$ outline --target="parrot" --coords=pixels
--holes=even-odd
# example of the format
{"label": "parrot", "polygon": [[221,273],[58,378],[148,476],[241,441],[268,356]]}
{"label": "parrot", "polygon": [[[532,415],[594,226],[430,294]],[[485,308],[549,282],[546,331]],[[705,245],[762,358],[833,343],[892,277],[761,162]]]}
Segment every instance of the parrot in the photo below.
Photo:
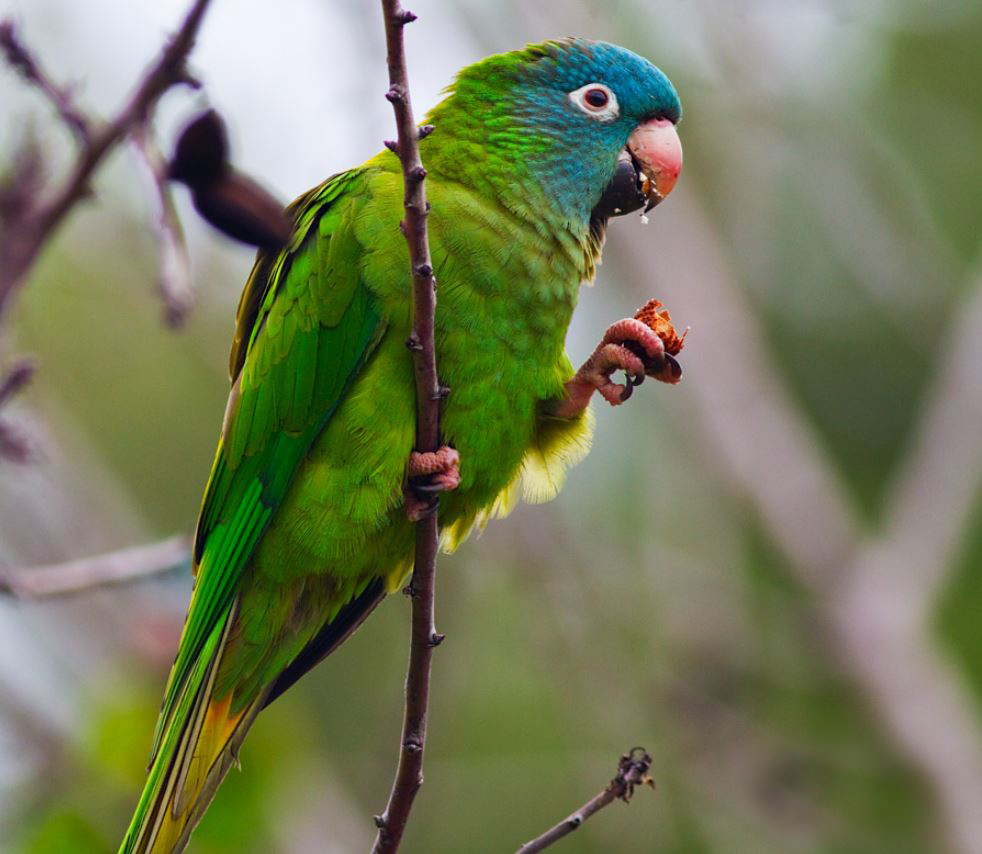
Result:
{"label": "parrot", "polygon": [[431,209],[428,222],[432,262],[438,284],[434,340],[440,379],[451,391],[442,403],[440,449],[415,452],[415,384],[409,340],[414,322],[409,253],[402,234],[403,178],[399,157],[388,149],[310,190],[287,208],[293,231],[283,248],[260,250],[239,302],[230,358],[231,389],[193,543],[194,588],[155,731],[146,783],[119,852],[181,852],[231,766],[258,714],[343,642],[389,593],[399,589],[412,570],[415,520],[428,511],[438,491],[441,547],[448,551],[520,501],[547,501],[560,490],[568,469],[587,454],[593,431],[590,404],[594,392],[618,406],[650,365],[664,357],[664,344],[650,327],[632,317],[613,323],[578,371],[565,353],[565,338],[581,285],[594,280],[609,217],[653,206],[670,193],[681,171],[680,98],[667,76],[648,60],[621,46],[567,37],[488,57],[463,69],[423,121],[434,128],[419,141]]}

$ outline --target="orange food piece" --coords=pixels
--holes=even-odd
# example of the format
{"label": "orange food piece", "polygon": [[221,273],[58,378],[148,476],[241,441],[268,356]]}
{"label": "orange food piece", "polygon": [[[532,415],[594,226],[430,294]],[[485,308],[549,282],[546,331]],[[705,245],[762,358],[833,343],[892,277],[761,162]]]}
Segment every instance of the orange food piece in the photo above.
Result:
{"label": "orange food piece", "polygon": [[680,337],[672,323],[669,311],[663,307],[663,303],[656,299],[652,299],[639,309],[634,317],[649,327],[657,334],[664,344],[665,352],[671,356],[676,356],[683,348],[685,338],[688,332],[688,327]]}

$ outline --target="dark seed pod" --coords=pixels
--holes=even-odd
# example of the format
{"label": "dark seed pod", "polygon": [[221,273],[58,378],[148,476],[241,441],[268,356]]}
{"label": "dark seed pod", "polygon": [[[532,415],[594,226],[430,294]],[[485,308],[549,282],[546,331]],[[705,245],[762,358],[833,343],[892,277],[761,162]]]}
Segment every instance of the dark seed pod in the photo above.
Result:
{"label": "dark seed pod", "polygon": [[642,188],[641,176],[629,153],[625,150],[620,153],[614,175],[604,191],[599,201],[592,211],[592,219],[601,220],[634,212],[642,207],[646,201]]}
{"label": "dark seed pod", "polygon": [[224,122],[215,110],[208,110],[192,121],[180,134],[168,171],[170,179],[184,183],[190,188],[195,207],[205,220],[233,239],[267,250],[279,250],[289,241],[293,225],[280,202],[254,181],[234,170],[228,162],[228,142]]}
{"label": "dark seed pod", "polygon": [[201,185],[220,178],[229,169],[228,160],[228,140],[224,122],[215,110],[211,109],[198,116],[182,130],[178,138],[173,157],[169,165],[168,176],[173,180],[184,183],[193,189]]}
{"label": "dark seed pod", "polygon": [[279,250],[290,240],[292,225],[279,202],[249,178],[231,171],[221,179],[194,189],[192,195],[194,205],[203,218],[228,236],[245,243],[267,250]]}

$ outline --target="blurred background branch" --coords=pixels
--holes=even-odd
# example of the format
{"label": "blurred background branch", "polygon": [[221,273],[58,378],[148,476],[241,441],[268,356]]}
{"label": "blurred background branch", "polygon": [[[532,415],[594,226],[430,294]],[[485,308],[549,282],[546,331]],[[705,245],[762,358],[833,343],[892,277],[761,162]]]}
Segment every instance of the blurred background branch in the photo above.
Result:
{"label": "blurred background branch", "polygon": [[166,161],[153,140],[150,126],[145,122],[134,128],[130,135],[134,150],[145,169],[157,198],[157,212],[153,219],[159,254],[158,288],[164,305],[165,320],[171,327],[180,327],[184,322],[194,303],[194,291],[190,257],[183,230],[169,184]]}
{"label": "blurred background branch", "polygon": [[940,373],[925,401],[922,420],[909,455],[885,504],[888,509],[881,532],[864,541],[848,567],[846,581],[830,598],[830,618],[848,660],[864,678],[866,689],[899,743],[930,778],[938,794],[953,842],[964,852],[982,852],[982,733],[964,677],[942,656],[932,636],[932,611],[942,592],[945,573],[965,537],[982,474],[982,381],[977,367],[982,363],[982,278],[974,271],[966,288],[966,302],[949,333],[938,342],[942,355]]}
{"label": "blurred background branch", "polygon": [[190,567],[190,539],[185,535],[178,535],[156,543],[125,549],[95,557],[79,559],[57,564],[20,569],[0,569],[0,593],[7,593],[19,598],[38,598],[64,595],[88,591],[101,586],[128,582],[176,569]]}
{"label": "blurred background branch", "polygon": [[[739,490],[751,496],[772,536],[787,553],[802,584],[812,592],[844,667],[853,675],[906,755],[932,782],[953,848],[968,853],[982,850],[982,734],[962,678],[942,659],[931,636],[930,614],[955,547],[962,537],[982,472],[982,386],[977,368],[982,362],[982,299],[974,278],[968,288],[970,298],[949,338],[936,391],[928,395],[920,438],[885,505],[889,510],[880,533],[867,534],[856,521],[845,492],[808,426],[789,401],[759,344],[766,336],[755,323],[728,271],[733,267],[705,217],[691,201],[678,208],[668,230],[678,232],[678,243],[669,242],[660,259],[669,270],[686,269],[694,284],[676,293],[670,282],[664,284],[679,315],[698,319],[699,332],[691,349],[700,366],[695,394],[712,447]],[[634,262],[639,282],[643,280],[645,259],[636,246],[624,247]]]}
{"label": "blurred background branch", "polygon": [[60,86],[52,81],[41,67],[39,62],[21,41],[14,24],[11,20],[0,21],[0,49],[10,67],[21,75],[25,81],[38,88],[49,100],[66,126],[72,131],[80,145],[86,145],[90,138],[90,120],[78,110],[74,102],[71,90],[67,87]]}
{"label": "blurred background branch", "polygon": [[[0,412],[5,405],[28,385],[36,370],[36,362],[27,358],[19,358],[4,373],[0,373]],[[15,427],[0,417],[0,460],[19,462],[27,462],[31,453],[30,441]]]}
{"label": "blurred background branch", "polygon": [[35,187],[37,165],[23,166],[8,177],[4,196],[19,200],[14,210],[0,208],[3,218],[0,239],[0,317],[7,307],[13,293],[26,277],[43,247],[68,213],[91,192],[90,180],[109,152],[130,135],[143,133],[157,102],[166,91],[177,85],[197,85],[185,65],[210,0],[195,0],[177,33],[170,38],[157,59],[142,77],[130,98],[109,121],[97,122],[78,111],[69,91],[52,83],[30,51],[23,45],[11,20],[0,23],[0,46],[9,64],[50,99],[63,121],[77,137],[79,149],[75,163],[63,184],[43,200]]}

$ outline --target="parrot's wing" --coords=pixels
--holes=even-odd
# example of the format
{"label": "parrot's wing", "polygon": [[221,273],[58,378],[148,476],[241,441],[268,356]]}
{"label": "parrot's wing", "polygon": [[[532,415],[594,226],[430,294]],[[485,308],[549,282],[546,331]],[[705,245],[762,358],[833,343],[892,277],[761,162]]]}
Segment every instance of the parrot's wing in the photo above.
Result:
{"label": "parrot's wing", "polygon": [[377,577],[368,584],[365,589],[346,604],[331,618],[276,678],[263,702],[264,707],[270,704],[331,653],[355,631],[387,594],[385,578]]}
{"label": "parrot's wing", "polygon": [[352,230],[362,172],[354,171],[336,176],[296,202],[292,211],[298,224],[290,246],[275,256],[260,255],[240,304],[231,362],[234,381],[221,438],[200,513],[194,548],[196,582],[178,653],[167,688],[154,743],[154,755],[185,693],[194,687],[197,660],[214,637],[222,634],[235,601],[241,573],[287,490],[293,474],[380,340],[386,326],[370,292],[358,277],[359,248]]}

